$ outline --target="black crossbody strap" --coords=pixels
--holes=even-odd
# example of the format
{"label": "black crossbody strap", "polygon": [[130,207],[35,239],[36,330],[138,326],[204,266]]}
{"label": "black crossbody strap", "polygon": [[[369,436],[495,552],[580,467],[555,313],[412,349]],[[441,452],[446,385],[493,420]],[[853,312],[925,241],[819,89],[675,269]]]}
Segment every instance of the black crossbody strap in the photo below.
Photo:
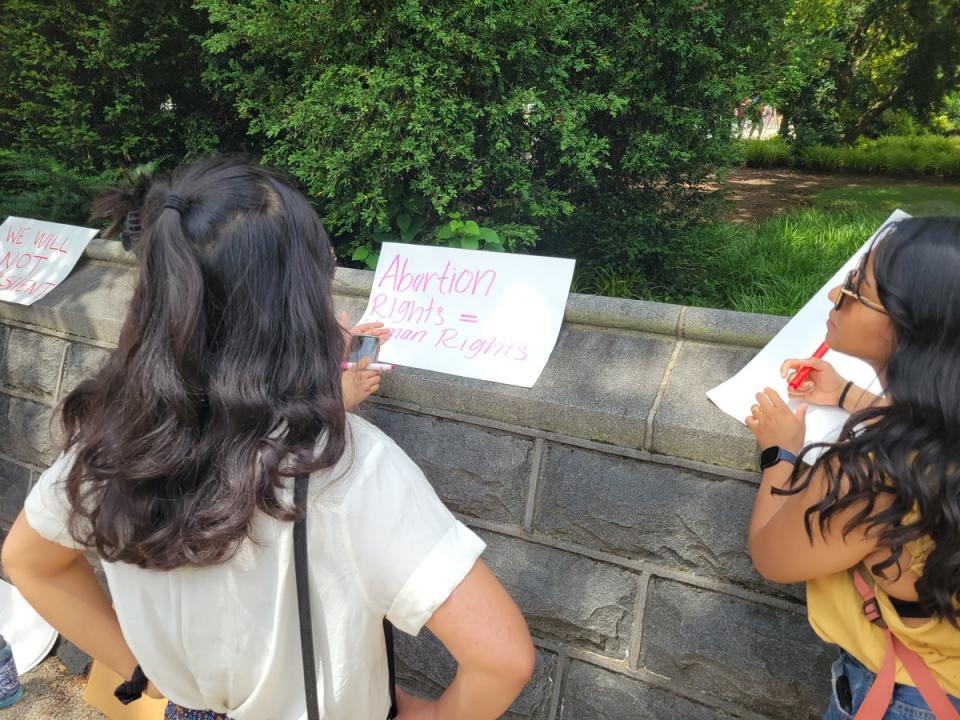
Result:
{"label": "black crossbody strap", "polygon": [[309,593],[306,527],[306,498],[308,482],[308,475],[302,474],[296,477],[294,489],[294,503],[297,508],[303,510],[303,516],[294,523],[293,535],[294,541],[294,557],[303,672],[307,714],[308,720],[320,720],[317,688],[315,656],[313,642],[312,619]]}
{"label": "black crossbody strap", "polygon": [[391,720],[397,716],[398,712],[396,693],[395,660],[394,647],[393,626],[385,617],[383,622],[388,668],[388,683],[391,706],[387,718]]}
{"label": "black crossbody strap", "polygon": [[[309,476],[304,473],[295,477],[294,498],[295,507],[303,510],[303,516],[294,523],[294,558],[303,671],[308,720],[319,720],[319,703],[316,681],[316,666],[313,642],[312,619],[309,594],[306,525],[306,500]],[[387,718],[391,720],[397,716],[393,626],[384,618],[383,625],[388,667],[389,694],[391,705]]]}

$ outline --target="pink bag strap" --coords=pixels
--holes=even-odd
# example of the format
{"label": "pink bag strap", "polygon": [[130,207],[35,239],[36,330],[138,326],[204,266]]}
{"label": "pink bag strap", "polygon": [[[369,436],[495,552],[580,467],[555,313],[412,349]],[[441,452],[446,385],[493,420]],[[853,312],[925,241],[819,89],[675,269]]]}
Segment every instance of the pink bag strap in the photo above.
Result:
{"label": "pink bag strap", "polygon": [[887,642],[883,661],[874,681],[853,720],[881,720],[892,701],[896,674],[896,659],[900,660],[923,698],[938,720],[960,720],[960,715],[923,660],[900,641],[883,621],[873,588],[861,566],[852,571],[854,585],[863,600],[863,613],[870,621],[884,629]]}

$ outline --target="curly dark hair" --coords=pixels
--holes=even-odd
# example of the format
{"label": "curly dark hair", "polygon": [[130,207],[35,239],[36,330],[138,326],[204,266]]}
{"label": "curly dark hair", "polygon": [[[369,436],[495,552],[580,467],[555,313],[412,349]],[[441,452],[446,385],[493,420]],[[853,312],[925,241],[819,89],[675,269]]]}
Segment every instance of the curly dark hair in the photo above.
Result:
{"label": "curly dark hair", "polygon": [[[73,512],[71,533],[106,559],[159,570],[215,564],[229,558],[250,531],[257,510],[287,522],[298,515],[281,493],[285,477],[334,466],[345,452],[347,430],[340,385],[343,338],[333,310],[331,289],[334,266],[329,237],[304,196],[280,173],[244,159],[220,157],[177,169],[170,178],[156,178],[146,191],[106,191],[98,200],[97,211],[121,223],[128,210],[141,212],[142,231],[135,243],[140,275],[116,348],[97,374],[83,382],[65,398],[61,413],[67,449],[76,455],[65,484]],[[185,208],[164,207],[170,192],[185,200]]]}
{"label": "curly dark hair", "polygon": [[[836,443],[817,443],[804,449],[804,454],[815,448],[824,450],[808,469],[797,462],[787,494],[799,492],[808,486],[814,473],[822,470],[828,487],[825,497],[805,511],[806,531],[812,539],[812,516],[817,515],[821,533],[833,515],[855,505],[861,508],[843,527],[844,535],[861,525],[877,532],[880,546],[891,549],[890,557],[870,567],[875,574],[898,565],[906,542],[927,536],[936,544],[916,585],[920,605],[931,615],[957,624],[957,604],[960,600],[960,220],[948,218],[908,219],[894,224],[871,248],[876,286],[881,303],[889,314],[895,334],[895,348],[885,367],[885,394],[890,404],[870,406],[850,415]],[[890,501],[888,508],[876,509],[881,496]],[[917,511],[919,520],[905,521]]]}

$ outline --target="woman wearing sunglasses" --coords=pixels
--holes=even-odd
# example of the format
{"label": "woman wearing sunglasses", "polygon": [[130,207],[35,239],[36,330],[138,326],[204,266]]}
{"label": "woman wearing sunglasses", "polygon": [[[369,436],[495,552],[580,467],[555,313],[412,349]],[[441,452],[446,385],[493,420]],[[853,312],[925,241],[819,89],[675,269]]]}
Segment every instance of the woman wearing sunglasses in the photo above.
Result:
{"label": "woman wearing sunglasses", "polygon": [[836,351],[863,359],[875,369],[885,391],[878,397],[842,378],[829,363],[812,358],[786,360],[782,369],[785,378],[805,364],[813,368],[808,380],[789,396],[810,403],[842,407],[851,413],[836,442],[803,447],[805,404],[795,411],[770,387],[759,394],[746,422],[762,448],[763,474],[749,529],[749,548],[754,565],[765,578],[778,583],[806,582],[809,621],[822,640],[840,647],[840,657],[833,665],[833,691],[824,719],[960,720],[960,388],[960,220],[932,218],[901,221],[875,243],[858,269],[829,294],[834,305],[827,322],[827,344]]}

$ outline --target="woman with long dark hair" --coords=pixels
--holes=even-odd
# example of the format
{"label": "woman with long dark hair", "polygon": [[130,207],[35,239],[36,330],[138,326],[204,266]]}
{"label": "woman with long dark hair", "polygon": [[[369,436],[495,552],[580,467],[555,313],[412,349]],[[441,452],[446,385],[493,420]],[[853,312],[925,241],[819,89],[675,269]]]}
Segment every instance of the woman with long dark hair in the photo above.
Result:
{"label": "woman with long dark hair", "polygon": [[[496,718],[509,706],[532,672],[533,646],[519,610],[480,559],[483,543],[444,508],[419,470],[391,440],[365,421],[345,413],[341,380],[344,340],[331,303],[334,262],[326,232],[304,197],[280,174],[252,163],[222,157],[183,168],[150,186],[140,211],[139,278],[117,347],[100,371],[69,394],[62,407],[66,451],[35,485],[2,550],[5,569],[30,603],[71,641],[127,679],[122,693],[169,697],[168,717],[297,720],[306,716],[294,567],[293,521],[306,513],[308,573],[318,703],[324,718],[380,720],[388,715],[389,701],[383,619],[414,635],[426,624],[460,663],[456,680],[436,703],[400,694],[400,719]],[[86,549],[102,559],[113,609],[83,555]],[[115,191],[101,199],[122,217],[131,198]],[[306,503],[294,504],[293,478],[309,473]]]}
{"label": "woman with long dark hair", "polygon": [[808,403],[839,406],[851,412],[837,441],[803,448],[805,404],[794,412],[772,388],[759,393],[747,423],[762,447],[763,477],[750,524],[749,547],[755,568],[767,579],[782,583],[806,581],[809,621],[822,640],[839,646],[842,652],[833,669],[833,695],[824,718],[960,719],[960,626],[960,250],[960,220],[938,218],[902,220],[881,236],[842,287],[833,288],[826,341],[832,349],[866,360],[876,371],[885,391],[879,398],[839,376],[828,362],[811,358],[784,362],[784,377],[806,364],[814,370],[792,396]]}

